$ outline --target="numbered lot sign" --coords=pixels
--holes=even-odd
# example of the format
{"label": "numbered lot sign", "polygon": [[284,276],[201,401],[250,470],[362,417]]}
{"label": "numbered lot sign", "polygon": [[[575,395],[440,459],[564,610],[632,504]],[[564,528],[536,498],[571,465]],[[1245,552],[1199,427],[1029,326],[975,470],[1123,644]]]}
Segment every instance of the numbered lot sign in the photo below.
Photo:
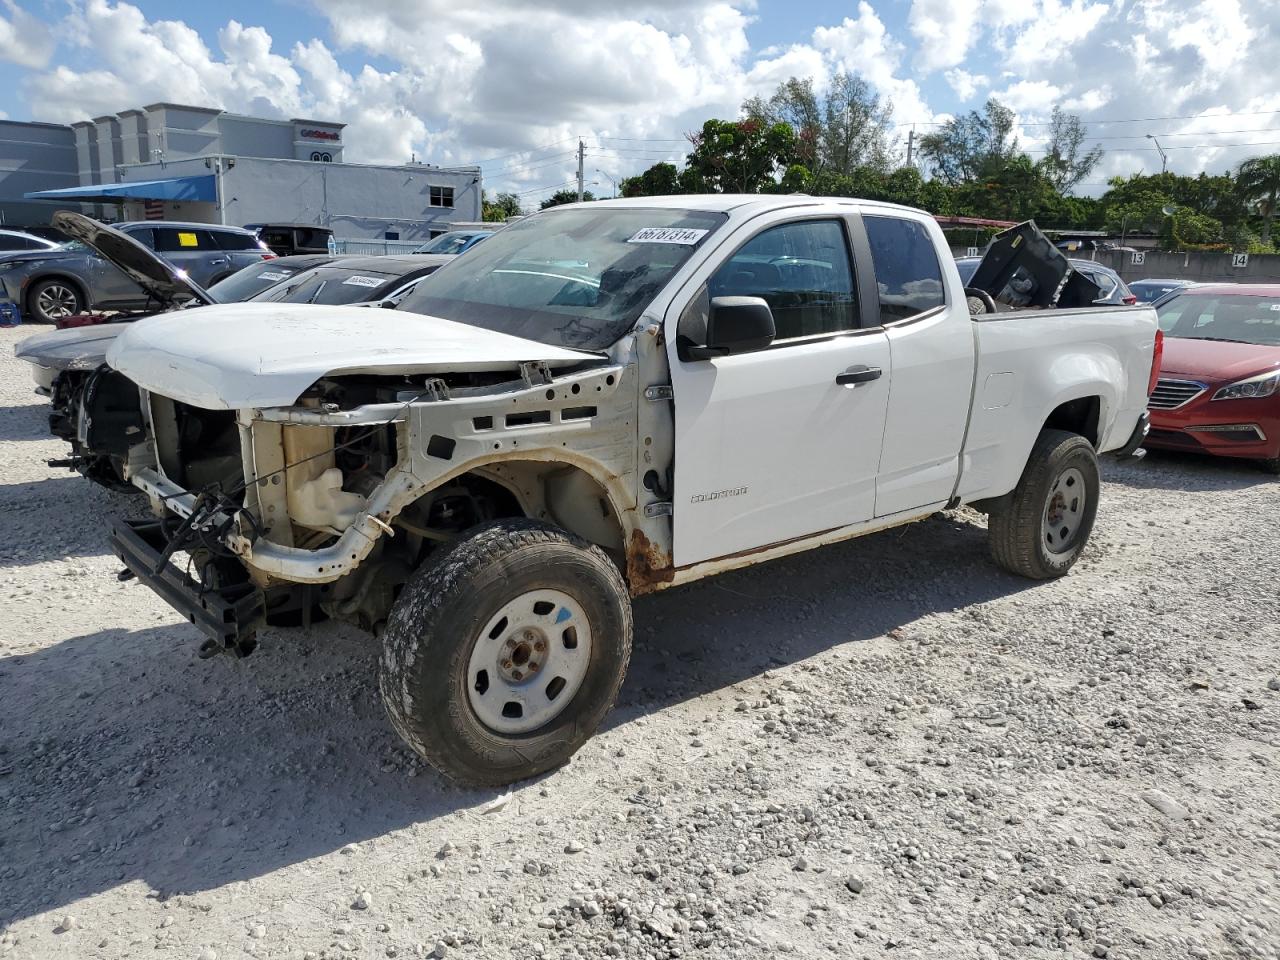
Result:
{"label": "numbered lot sign", "polygon": [[1145,265],[1145,252],[1133,252],[1131,255],[1131,264],[1137,266]]}
{"label": "numbered lot sign", "polygon": [[979,255],[979,248],[974,246],[966,247],[966,257],[975,257]]}
{"label": "numbered lot sign", "polygon": [[1232,268],[1245,268],[1248,264],[1249,255],[1246,253],[1232,253]]}

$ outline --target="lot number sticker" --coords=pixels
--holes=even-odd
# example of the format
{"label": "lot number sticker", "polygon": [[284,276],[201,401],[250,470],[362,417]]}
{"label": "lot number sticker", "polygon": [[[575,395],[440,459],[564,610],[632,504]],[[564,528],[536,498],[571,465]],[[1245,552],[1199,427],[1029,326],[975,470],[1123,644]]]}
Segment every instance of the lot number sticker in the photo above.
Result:
{"label": "lot number sticker", "polygon": [[1131,265],[1145,265],[1145,252],[1133,252],[1131,255]]}
{"label": "lot number sticker", "polygon": [[708,229],[678,228],[666,228],[650,227],[641,229],[628,239],[627,243],[659,243],[683,245],[695,245],[708,233]]}
{"label": "lot number sticker", "polygon": [[1243,268],[1247,267],[1249,254],[1245,253],[1236,253],[1232,255],[1232,268]]}
{"label": "lot number sticker", "polygon": [[178,240],[179,246],[183,248],[194,248],[198,246],[197,235],[193,232],[178,232],[177,236]]}
{"label": "lot number sticker", "polygon": [[380,278],[357,275],[354,275],[342,281],[344,285],[352,285],[370,288],[380,286],[384,281]]}
{"label": "lot number sticker", "polygon": [[289,274],[278,272],[266,271],[259,274],[258,277],[261,280],[280,281],[288,278]]}

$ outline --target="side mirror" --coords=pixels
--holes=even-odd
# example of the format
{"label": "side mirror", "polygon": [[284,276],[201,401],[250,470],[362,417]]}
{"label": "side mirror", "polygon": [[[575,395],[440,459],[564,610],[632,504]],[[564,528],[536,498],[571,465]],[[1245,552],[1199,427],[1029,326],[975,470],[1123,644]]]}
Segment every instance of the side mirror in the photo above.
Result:
{"label": "side mirror", "polygon": [[393,310],[397,308],[398,304],[398,301],[386,299],[379,302],[378,306],[383,309],[389,309]]}
{"label": "side mirror", "polygon": [[769,346],[776,336],[776,328],[770,307],[763,298],[744,296],[723,296],[710,299],[707,321],[706,340],[704,345],[689,344],[685,351],[690,360],[700,360],[759,350]]}

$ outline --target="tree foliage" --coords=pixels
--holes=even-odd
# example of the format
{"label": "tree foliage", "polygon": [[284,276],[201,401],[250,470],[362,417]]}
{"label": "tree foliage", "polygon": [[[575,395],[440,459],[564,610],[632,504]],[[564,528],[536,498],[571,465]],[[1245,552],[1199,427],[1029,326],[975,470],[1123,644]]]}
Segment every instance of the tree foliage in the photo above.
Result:
{"label": "tree foliage", "polygon": [[492,199],[482,192],[482,219],[487,222],[505,222],[508,218],[522,215],[522,209],[517,195],[509,192],[501,192]]}
{"label": "tree foliage", "polygon": [[[539,209],[545,209],[556,206],[578,202],[577,189],[560,189],[541,202]],[[583,193],[583,201],[593,201],[597,199],[593,193],[588,190]]]}
{"label": "tree foliage", "polygon": [[1280,197],[1280,155],[1270,155],[1247,160],[1240,165],[1236,179],[1239,196],[1247,203],[1255,205],[1262,218],[1261,244],[1270,247],[1273,221],[1278,211],[1277,202]]}
{"label": "tree foliage", "polygon": [[749,117],[739,121],[707,120],[699,132],[689,137],[693,148],[686,160],[687,183],[682,186],[722,193],[760,193],[776,187],[778,174],[789,166],[795,158],[797,139],[795,132],[789,124],[780,122],[770,124]]}
{"label": "tree foliage", "polygon": [[1050,136],[1045,156],[1039,163],[1042,173],[1059,193],[1067,193],[1083,180],[1097,165],[1103,157],[1103,149],[1097,145],[1083,152],[1083,145],[1086,139],[1087,129],[1078,116],[1064,113],[1059,106],[1054,106],[1050,122]]}
{"label": "tree foliage", "polygon": [[881,98],[861,76],[841,71],[833,76],[826,91],[821,96],[815,91],[812,80],[793,77],[781,84],[767,100],[759,97],[750,99],[741,106],[745,116],[767,125],[785,123],[794,130],[797,141],[794,161],[815,173],[834,172],[847,175],[863,166],[886,172],[894,163],[895,153],[891,133],[892,103]]}
{"label": "tree foliage", "polygon": [[954,118],[943,125],[941,129],[920,137],[920,153],[936,176],[952,186],[981,179],[1002,168],[1019,154],[1018,142],[1014,132],[1015,113],[992,97],[986,103],[982,112],[974,111]]}

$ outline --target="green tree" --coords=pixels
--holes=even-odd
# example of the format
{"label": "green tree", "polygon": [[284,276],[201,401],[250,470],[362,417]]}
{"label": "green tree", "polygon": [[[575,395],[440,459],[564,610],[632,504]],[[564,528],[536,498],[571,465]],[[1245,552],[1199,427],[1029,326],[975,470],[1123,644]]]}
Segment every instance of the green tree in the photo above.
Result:
{"label": "green tree", "polygon": [[522,209],[517,195],[509,192],[499,193],[492,201],[486,194],[482,193],[482,219],[487,222],[505,222],[508,218],[522,215]]}
{"label": "green tree", "polygon": [[1050,123],[1050,136],[1046,154],[1039,164],[1044,175],[1059,193],[1067,193],[1085,178],[1097,165],[1103,157],[1103,149],[1096,145],[1087,151],[1082,152],[1087,129],[1078,116],[1064,113],[1059,106],[1054,106]]}
{"label": "green tree", "polygon": [[835,172],[849,175],[856,167],[869,166],[885,172],[893,165],[894,153],[890,122],[893,113],[891,103],[881,98],[861,76],[841,71],[833,76],[825,93],[819,97],[811,80],[792,77],[780,85],[767,100],[760,97],[751,98],[741,106],[745,116],[768,126],[778,123],[788,124],[796,134],[795,160],[815,173]]}
{"label": "green tree", "polygon": [[1280,155],[1271,155],[1243,161],[1238,170],[1236,180],[1239,195],[1248,203],[1255,204],[1262,218],[1261,243],[1265,248],[1271,245],[1272,222],[1277,213],[1277,202],[1280,197]]}
{"label": "green tree", "polygon": [[664,196],[681,193],[680,172],[674,164],[660,161],[638,175],[623,179],[620,184],[620,192],[623,197]]}
{"label": "green tree", "polygon": [[[541,202],[539,209],[546,209],[555,206],[579,202],[576,189],[560,189]],[[584,191],[583,201],[593,201],[597,199],[591,191]]]}
{"label": "green tree", "polygon": [[1015,113],[992,97],[986,103],[981,113],[974,111],[948,121],[941,129],[920,138],[920,153],[938,178],[951,185],[972,182],[992,173],[1019,154],[1018,144],[1014,131]]}
{"label": "green tree", "polygon": [[790,124],[779,122],[770,125],[752,118],[739,121],[707,120],[699,132],[690,137],[694,149],[688,156],[682,183],[712,192],[725,193],[757,193],[776,187],[779,173],[791,165],[795,157],[797,137]]}

